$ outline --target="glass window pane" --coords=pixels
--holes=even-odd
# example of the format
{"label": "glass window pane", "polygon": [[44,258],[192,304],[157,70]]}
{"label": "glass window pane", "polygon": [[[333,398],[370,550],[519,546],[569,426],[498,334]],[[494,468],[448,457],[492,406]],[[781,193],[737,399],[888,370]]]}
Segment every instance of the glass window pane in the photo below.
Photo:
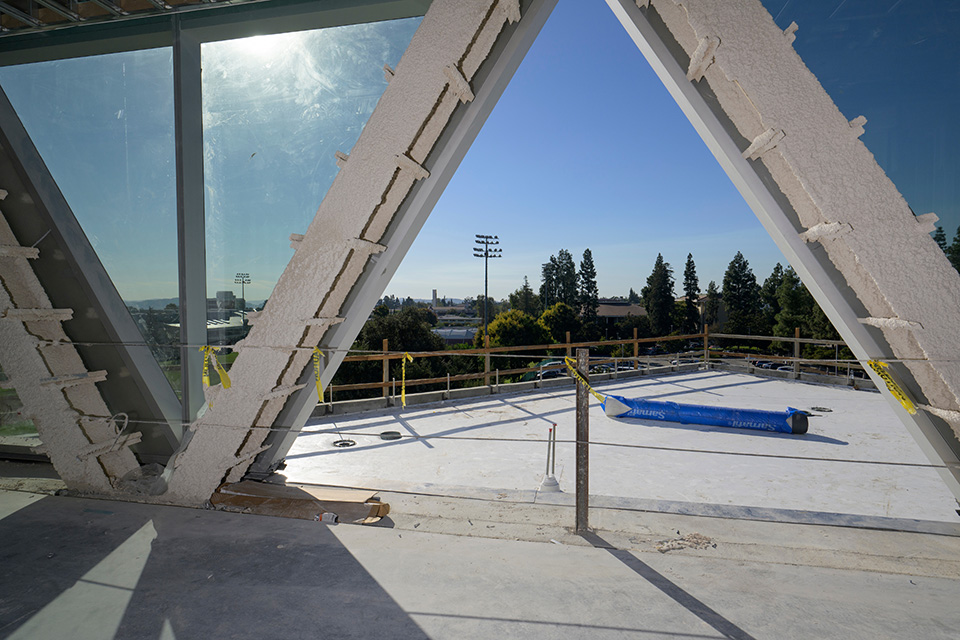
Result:
{"label": "glass window pane", "polygon": [[179,351],[170,346],[179,340],[178,323],[178,274],[172,64],[172,49],[162,48],[0,68],[0,83],[106,270],[175,389],[179,391]]}
{"label": "glass window pane", "polygon": [[202,48],[205,200],[208,315],[208,339],[211,344],[234,343],[247,333],[242,310],[262,307],[292,255],[289,234],[304,233],[337,173],[335,152],[349,153],[386,87],[383,65],[395,67],[421,20],[420,17],[204,44]]}

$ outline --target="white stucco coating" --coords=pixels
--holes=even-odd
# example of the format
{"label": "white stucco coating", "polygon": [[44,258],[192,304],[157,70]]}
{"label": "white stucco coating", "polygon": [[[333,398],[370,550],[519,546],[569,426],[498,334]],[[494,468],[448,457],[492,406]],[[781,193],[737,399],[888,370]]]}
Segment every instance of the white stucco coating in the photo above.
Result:
{"label": "white stucco coating", "polygon": [[[960,278],[928,234],[933,216],[914,217],[905,201],[859,138],[867,119],[860,117],[847,121],[791,46],[796,29],[780,30],[758,0],[655,0],[652,4],[679,43],[695,59],[707,38],[719,38],[713,57],[716,62],[705,69],[703,76],[742,135],[753,142],[745,155],[760,157],[798,214],[805,231],[804,240],[821,242],[829,257],[868,311],[867,323],[882,330],[897,359],[903,359],[919,385],[917,391],[932,406],[954,411],[960,406],[960,364],[951,356],[959,350],[955,323],[960,314]],[[773,148],[764,142],[770,132],[783,132]],[[950,421],[955,432],[960,432],[960,423]]]}
{"label": "white stucco coating", "polygon": [[[23,412],[34,422],[50,460],[68,487],[76,491],[103,494],[116,494],[115,481],[139,466],[127,446],[119,447],[118,434],[109,417],[109,411],[95,384],[106,379],[106,371],[88,372],[60,323],[73,317],[72,309],[54,309],[29,263],[39,251],[25,246],[24,251],[10,250],[0,256],[0,358],[0,365],[9,379],[3,385],[15,389],[24,407]],[[20,246],[0,210],[0,245],[14,248]],[[123,444],[135,443],[128,438]]]}

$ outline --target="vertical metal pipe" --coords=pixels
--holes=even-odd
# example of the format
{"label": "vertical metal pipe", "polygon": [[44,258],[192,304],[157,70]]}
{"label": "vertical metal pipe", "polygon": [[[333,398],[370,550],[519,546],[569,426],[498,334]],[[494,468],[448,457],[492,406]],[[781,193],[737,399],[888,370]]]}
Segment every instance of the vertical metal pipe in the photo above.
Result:
{"label": "vertical metal pipe", "polygon": [[582,380],[589,382],[588,371],[589,349],[579,348],[577,352],[577,367],[582,378],[578,378],[576,396],[576,533],[584,533],[588,531],[589,487],[589,393],[586,385]]}
{"label": "vertical metal pipe", "polygon": [[489,373],[490,371],[491,361],[489,350],[489,336],[485,334],[483,338],[484,342],[484,349],[486,350],[484,356],[484,386],[490,387],[490,378]]}
{"label": "vertical metal pipe", "polygon": [[558,425],[554,424],[552,430],[552,445],[551,466],[550,475],[555,476],[556,451],[557,433],[557,426]]}
{"label": "vertical metal pipe", "polygon": [[547,453],[545,475],[550,476],[551,451],[551,446],[552,440],[553,428],[548,429]]}

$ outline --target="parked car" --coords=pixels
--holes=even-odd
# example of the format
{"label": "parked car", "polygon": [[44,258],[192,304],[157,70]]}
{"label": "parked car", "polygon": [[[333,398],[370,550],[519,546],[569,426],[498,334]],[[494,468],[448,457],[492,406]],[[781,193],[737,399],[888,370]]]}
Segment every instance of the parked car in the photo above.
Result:
{"label": "parked car", "polygon": [[561,378],[563,374],[559,370],[552,369],[538,372],[537,379],[542,380],[557,378]]}

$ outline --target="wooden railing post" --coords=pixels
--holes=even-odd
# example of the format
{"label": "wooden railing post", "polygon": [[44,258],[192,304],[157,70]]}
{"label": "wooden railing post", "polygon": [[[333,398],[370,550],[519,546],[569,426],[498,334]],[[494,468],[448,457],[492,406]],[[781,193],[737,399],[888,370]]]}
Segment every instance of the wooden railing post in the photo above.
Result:
{"label": "wooden railing post", "polygon": [[577,367],[582,377],[577,378],[576,393],[576,490],[575,500],[576,522],[575,529],[577,533],[587,533],[589,526],[589,403],[590,398],[587,385],[589,381],[589,349],[577,348]]}
{"label": "wooden railing post", "polygon": [[566,343],[568,345],[565,350],[566,357],[571,357],[572,353],[571,348],[569,345],[571,342],[571,334],[568,330],[565,335]]}
{"label": "wooden railing post", "polygon": [[799,375],[800,367],[799,359],[800,357],[800,331],[799,327],[795,328],[794,351],[794,356],[793,371],[796,377]]}
{"label": "wooden railing post", "polygon": [[389,381],[389,368],[390,370],[388,352],[389,350],[388,339],[384,338],[382,341],[383,358],[382,363],[382,380],[383,384],[382,393],[382,397],[387,398],[389,395],[389,389],[388,385]]}
{"label": "wooden railing post", "polygon": [[633,331],[633,349],[634,365],[634,369],[639,369],[639,353],[638,332],[638,328],[634,326]]}
{"label": "wooden railing post", "polygon": [[704,324],[703,344],[704,354],[704,361],[707,365],[709,362],[709,347],[708,343],[709,339],[709,324]]}
{"label": "wooden railing post", "polygon": [[489,339],[489,335],[485,334],[484,337],[484,347],[485,351],[484,360],[484,385],[490,387],[490,366],[491,362],[489,348],[490,350]]}

